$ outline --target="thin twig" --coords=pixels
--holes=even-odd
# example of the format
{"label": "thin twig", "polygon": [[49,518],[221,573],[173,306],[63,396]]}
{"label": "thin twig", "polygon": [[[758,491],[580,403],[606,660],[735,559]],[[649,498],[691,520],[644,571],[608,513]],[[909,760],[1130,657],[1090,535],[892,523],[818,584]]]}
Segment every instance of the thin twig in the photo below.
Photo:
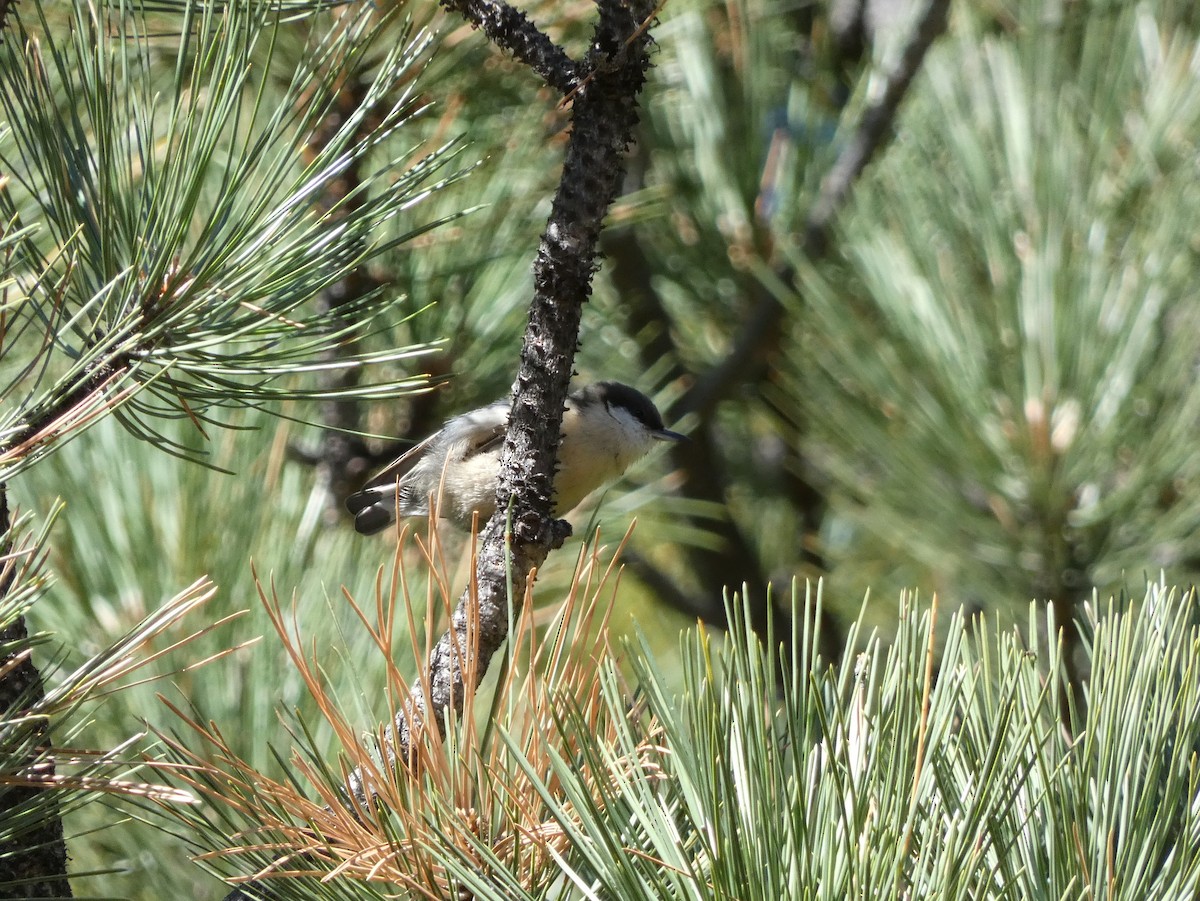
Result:
{"label": "thin twig", "polygon": [[61,432],[71,427],[94,406],[98,399],[103,399],[103,392],[112,387],[131,368],[129,355],[120,354],[113,358],[104,359],[82,371],[74,383],[57,398],[55,402],[11,433],[0,447],[0,457],[23,456],[33,445],[58,436]]}

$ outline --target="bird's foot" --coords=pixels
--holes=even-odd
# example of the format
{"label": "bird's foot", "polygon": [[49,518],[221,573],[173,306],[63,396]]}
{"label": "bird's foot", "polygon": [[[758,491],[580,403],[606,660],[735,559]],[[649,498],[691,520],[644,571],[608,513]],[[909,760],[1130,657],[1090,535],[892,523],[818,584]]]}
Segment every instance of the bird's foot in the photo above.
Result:
{"label": "bird's foot", "polygon": [[549,547],[553,550],[560,549],[573,534],[573,529],[571,525],[567,520],[561,519],[556,519],[551,521],[549,529]]}

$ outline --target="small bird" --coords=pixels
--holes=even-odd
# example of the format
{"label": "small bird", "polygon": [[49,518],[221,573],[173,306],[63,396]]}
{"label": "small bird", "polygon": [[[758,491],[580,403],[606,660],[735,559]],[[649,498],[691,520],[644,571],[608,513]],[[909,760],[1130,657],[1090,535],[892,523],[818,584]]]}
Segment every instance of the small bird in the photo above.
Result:
{"label": "small bird", "polygon": [[[355,529],[362,534],[375,534],[394,522],[397,516],[428,515],[431,495],[436,499],[440,515],[469,530],[475,511],[481,527],[494,513],[501,453],[509,420],[511,401],[505,399],[450,419],[441,430],[419,443],[372,478],[363,490],[347,498],[346,507],[355,517]],[[646,454],[655,440],[683,440],[684,436],[665,429],[660,413],[649,398],[630,386],[608,381],[591,384],[572,393],[565,402],[555,484],[555,516],[568,511],[595,489],[622,474],[631,464]]]}

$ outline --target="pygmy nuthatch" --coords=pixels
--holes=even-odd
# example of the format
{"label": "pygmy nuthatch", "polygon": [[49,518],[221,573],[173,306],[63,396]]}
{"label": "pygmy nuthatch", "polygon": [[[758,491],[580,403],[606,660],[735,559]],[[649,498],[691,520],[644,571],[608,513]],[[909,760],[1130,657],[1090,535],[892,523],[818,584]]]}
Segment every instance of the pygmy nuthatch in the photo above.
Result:
{"label": "pygmy nuthatch", "polygon": [[[494,513],[500,458],[509,418],[510,401],[506,399],[450,419],[443,428],[394,461],[345,502],[355,519],[355,529],[362,534],[374,534],[394,522],[397,516],[428,515],[431,495],[437,500],[440,515],[469,530],[474,512],[478,512],[481,527]],[[570,510],[595,489],[618,476],[648,451],[654,440],[681,440],[684,436],[665,429],[660,413],[649,398],[631,387],[615,382],[596,382],[570,394],[565,405],[555,481],[555,516]]]}

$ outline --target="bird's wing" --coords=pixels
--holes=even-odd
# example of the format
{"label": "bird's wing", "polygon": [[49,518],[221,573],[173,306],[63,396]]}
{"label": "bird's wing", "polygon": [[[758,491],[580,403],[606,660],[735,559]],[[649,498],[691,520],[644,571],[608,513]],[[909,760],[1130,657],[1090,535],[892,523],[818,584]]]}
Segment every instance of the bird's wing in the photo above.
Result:
{"label": "bird's wing", "polygon": [[510,407],[509,400],[502,400],[456,417],[448,422],[440,434],[447,450],[447,456],[456,460],[468,460],[474,456],[494,450],[503,440],[507,429]]}
{"label": "bird's wing", "polygon": [[[438,457],[467,459],[494,449],[503,440],[507,427],[509,405],[507,401],[499,401],[488,406],[452,419],[438,432],[422,441],[388,465],[368,481],[362,490],[346,499],[346,507],[355,517],[355,527],[360,533],[371,534],[381,530],[394,521],[397,508],[402,515],[419,515],[427,512],[427,497],[418,497],[406,479],[425,462],[431,452]],[[434,473],[433,478],[440,478],[442,473]]]}
{"label": "bird's wing", "polygon": [[408,474],[423,458],[440,434],[435,433],[420,442],[387,465],[375,475],[364,485],[364,489],[377,488],[381,486],[391,486]]}
{"label": "bird's wing", "polygon": [[487,453],[499,447],[503,443],[507,430],[507,421],[495,425],[490,431],[480,433],[470,442],[463,455],[463,460],[479,454]]}

